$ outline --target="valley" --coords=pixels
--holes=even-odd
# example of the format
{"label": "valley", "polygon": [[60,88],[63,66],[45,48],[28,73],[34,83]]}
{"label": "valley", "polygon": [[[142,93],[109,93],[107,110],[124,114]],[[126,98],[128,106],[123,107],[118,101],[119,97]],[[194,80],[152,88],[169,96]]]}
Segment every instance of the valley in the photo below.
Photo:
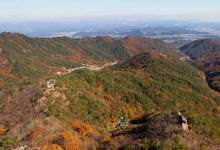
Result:
{"label": "valley", "polygon": [[199,69],[205,72],[206,76],[206,80],[210,87],[214,89],[215,90],[219,91],[219,86],[220,88],[219,81],[219,64],[220,60],[219,58],[220,42],[219,40],[209,39],[204,39],[202,40],[197,40],[181,48],[183,52],[190,56],[192,64]]}

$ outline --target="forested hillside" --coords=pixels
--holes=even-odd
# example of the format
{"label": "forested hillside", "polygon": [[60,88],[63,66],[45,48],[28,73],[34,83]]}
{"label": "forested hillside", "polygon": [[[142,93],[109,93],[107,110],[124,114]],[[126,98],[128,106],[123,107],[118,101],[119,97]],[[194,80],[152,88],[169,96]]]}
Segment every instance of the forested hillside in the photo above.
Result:
{"label": "forested hillside", "polygon": [[[220,95],[208,87],[203,73],[178,57],[176,46],[159,40],[152,40],[141,37],[129,37],[122,39],[115,39],[108,37],[101,37],[74,39],[64,37],[60,38],[30,38],[24,35],[8,33],[1,33],[0,38],[0,71],[0,149],[32,149],[53,150],[104,149],[218,149],[220,145]],[[178,112],[182,113],[188,124],[186,131],[182,126]],[[112,62],[112,66],[103,64],[117,60],[118,64]],[[75,67],[84,66],[84,68],[74,70]],[[92,64],[92,66],[85,67],[85,64]]]}

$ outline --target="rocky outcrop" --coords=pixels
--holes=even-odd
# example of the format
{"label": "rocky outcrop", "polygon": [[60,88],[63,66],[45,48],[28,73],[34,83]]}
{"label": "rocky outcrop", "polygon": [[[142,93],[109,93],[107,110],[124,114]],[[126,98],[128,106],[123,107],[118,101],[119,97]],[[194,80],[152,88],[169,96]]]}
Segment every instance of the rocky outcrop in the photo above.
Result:
{"label": "rocky outcrop", "polygon": [[[64,88],[59,88],[55,86],[56,82],[56,80],[54,79],[50,79],[43,84],[43,88],[41,90],[41,97],[37,99],[37,106],[40,107],[41,111],[44,111],[42,112],[47,113],[48,109],[48,105],[50,104],[54,104],[58,99],[62,104],[63,102],[62,108],[63,108],[69,104],[69,103],[70,102],[66,101],[66,97],[63,91],[66,89]],[[52,97],[52,99],[48,99],[48,97]]]}

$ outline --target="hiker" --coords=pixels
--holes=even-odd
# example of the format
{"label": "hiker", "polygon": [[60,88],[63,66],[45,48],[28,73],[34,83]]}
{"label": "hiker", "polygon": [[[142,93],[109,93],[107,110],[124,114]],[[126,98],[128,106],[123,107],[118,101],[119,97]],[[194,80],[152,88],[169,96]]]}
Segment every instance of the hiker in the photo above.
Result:
{"label": "hiker", "polygon": [[125,123],[125,118],[123,116],[119,119],[121,120],[116,124],[115,128],[119,129],[123,127]]}
{"label": "hiker", "polygon": [[187,124],[187,120],[178,110],[178,114],[180,122],[183,123]]}
{"label": "hiker", "polygon": [[189,129],[187,120],[178,110],[178,115],[179,121],[181,124],[184,131],[190,130]]}

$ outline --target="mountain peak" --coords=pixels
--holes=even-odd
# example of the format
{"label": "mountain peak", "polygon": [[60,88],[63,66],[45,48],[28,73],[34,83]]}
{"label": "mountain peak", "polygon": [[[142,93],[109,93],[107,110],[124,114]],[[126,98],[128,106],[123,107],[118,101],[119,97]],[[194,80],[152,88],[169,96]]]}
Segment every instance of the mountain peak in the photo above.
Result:
{"label": "mountain peak", "polygon": [[167,55],[164,54],[160,52],[150,51],[152,52],[147,52],[137,55],[123,63],[118,65],[117,67],[122,68],[141,68],[145,66],[145,64],[153,61],[165,58],[167,58]]}
{"label": "mountain peak", "polygon": [[11,38],[18,38],[21,37],[19,38],[27,37],[23,34],[10,32],[2,32],[0,35],[0,37]]}

